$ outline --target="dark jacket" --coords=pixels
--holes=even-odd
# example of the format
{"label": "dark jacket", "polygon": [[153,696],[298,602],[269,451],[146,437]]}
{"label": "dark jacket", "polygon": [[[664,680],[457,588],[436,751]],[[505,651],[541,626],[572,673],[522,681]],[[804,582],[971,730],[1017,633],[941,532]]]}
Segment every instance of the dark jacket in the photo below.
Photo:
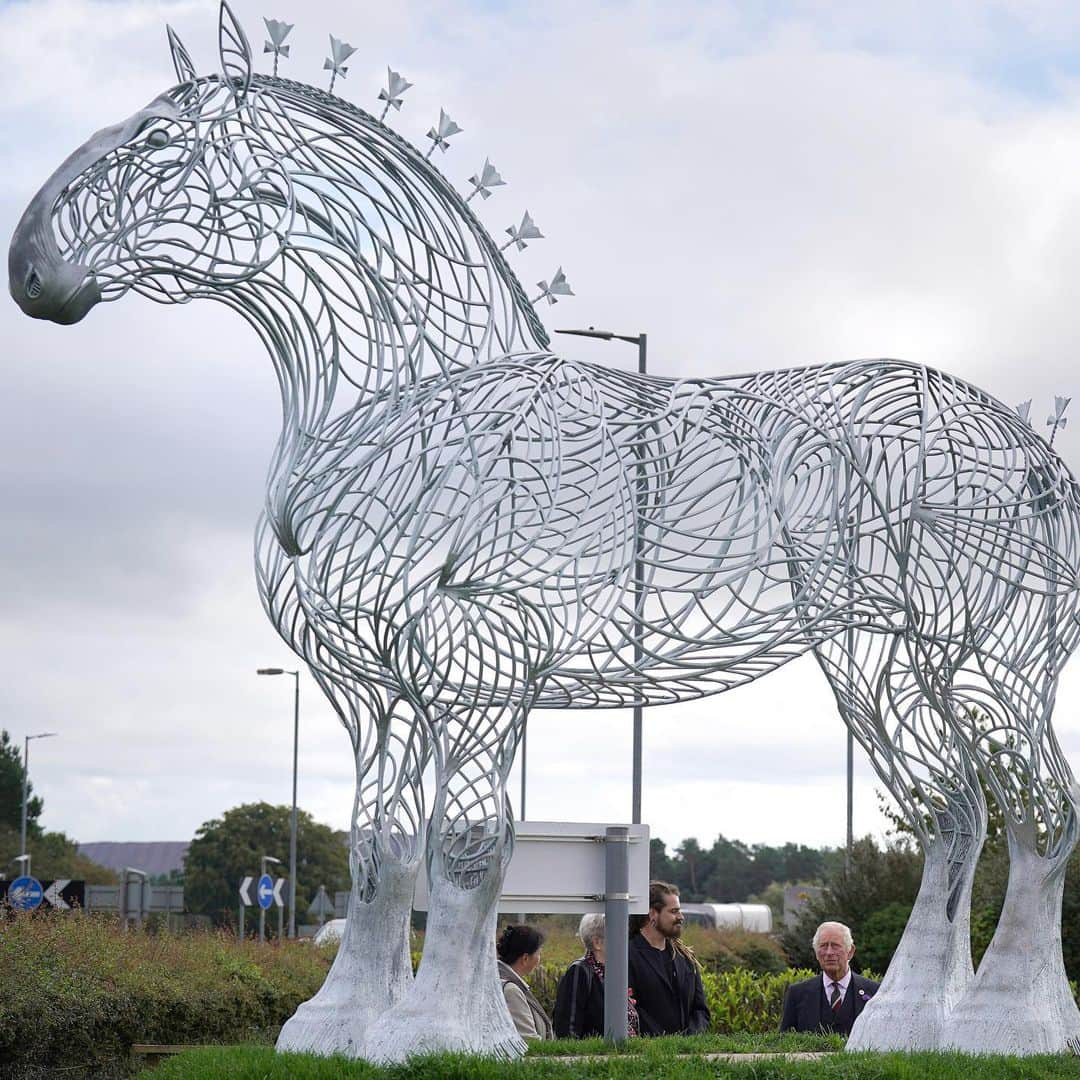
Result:
{"label": "dark jacket", "polygon": [[636,1002],[643,1037],[675,1034],[695,1034],[707,1031],[710,1019],[701,978],[696,966],[668,943],[663,950],[655,948],[639,933],[631,938],[629,950],[629,977],[631,989]]}
{"label": "dark jacket", "polygon": [[880,984],[853,973],[843,1003],[835,1014],[828,1003],[821,975],[790,985],[785,994],[780,1031],[817,1032],[833,1032],[849,1035],[853,1025],[868,1000],[874,996]]}
{"label": "dark jacket", "polygon": [[554,1033],[557,1038],[584,1038],[598,1036],[602,1037],[604,1033],[604,983],[586,962],[583,957],[571,963],[559,982],[553,1014]]}

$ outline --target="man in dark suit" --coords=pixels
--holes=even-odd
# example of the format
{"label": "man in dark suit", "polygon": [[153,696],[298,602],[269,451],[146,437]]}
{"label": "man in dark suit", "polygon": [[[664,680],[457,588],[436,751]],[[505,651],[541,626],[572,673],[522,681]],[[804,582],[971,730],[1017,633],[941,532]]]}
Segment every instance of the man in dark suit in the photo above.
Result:
{"label": "man in dark suit", "polygon": [[818,927],[813,939],[813,948],[823,975],[792,984],[785,993],[780,1031],[833,1032],[848,1035],[866,1003],[878,989],[879,984],[850,971],[850,962],[856,950],[849,928],[839,922],[825,922]]}
{"label": "man in dark suit", "polygon": [[680,906],[678,888],[668,883],[653,881],[650,885],[650,909],[640,930],[631,936],[629,950],[629,979],[639,1018],[641,1035],[648,1036],[701,1033],[708,1030],[710,1016],[698,967],[691,953],[680,941],[684,919]]}

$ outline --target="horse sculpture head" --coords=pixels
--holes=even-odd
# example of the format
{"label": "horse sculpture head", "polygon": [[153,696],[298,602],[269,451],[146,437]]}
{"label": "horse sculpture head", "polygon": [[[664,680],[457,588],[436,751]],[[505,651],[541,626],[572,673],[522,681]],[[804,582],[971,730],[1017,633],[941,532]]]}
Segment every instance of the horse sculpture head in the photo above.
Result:
{"label": "horse sculpture head", "polygon": [[292,201],[282,159],[258,125],[243,123],[252,89],[250,48],[227,8],[223,7],[220,34],[222,74],[198,78],[187,52],[170,29],[169,36],[179,83],[124,121],[101,130],[69,156],[35,196],[16,229],[8,256],[11,295],[26,314],[66,324],[77,322],[100,300],[115,300],[132,288],[162,302],[183,302],[211,287],[223,289],[253,276],[279,256],[288,229]]}
{"label": "horse sculpture head", "polygon": [[[199,296],[225,300],[265,329],[284,294],[305,297],[300,306],[343,314],[354,342],[331,351],[371,360],[373,353],[409,354],[420,312],[428,315],[427,349],[457,367],[478,357],[546,347],[547,334],[504,257],[464,200],[420,152],[368,113],[314,87],[253,73],[250,45],[224,2],[219,25],[220,72],[199,77],[183,44],[168,30],[178,83],[125,121],[98,132],[72,154],[37,193],[15,231],[9,254],[10,292],[25,314],[62,323],[76,323],[97,303],[135,291],[163,303],[182,303]],[[255,298],[253,283],[271,281],[273,300]],[[263,339],[280,339],[276,326]]]}

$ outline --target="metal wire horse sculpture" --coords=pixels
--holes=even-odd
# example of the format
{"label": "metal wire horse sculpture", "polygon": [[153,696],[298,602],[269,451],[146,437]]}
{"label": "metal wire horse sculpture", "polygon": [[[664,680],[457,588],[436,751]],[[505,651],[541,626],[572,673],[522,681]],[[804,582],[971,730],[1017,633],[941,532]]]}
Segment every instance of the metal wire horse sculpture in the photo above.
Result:
{"label": "metal wire horse sculpture", "polygon": [[[168,32],[179,84],[69,156],[27,208],[10,246],[10,291],[26,314],[67,324],[130,290],[170,304],[206,297],[229,305],[252,325],[273,359],[284,412],[256,542],[259,589],[269,616],[324,689],[350,734],[357,767],[348,930],[325,986],[285,1027],[278,1046],[393,1060],[447,1047],[513,1056],[523,1050],[498,991],[493,950],[495,902],[514,839],[505,783],[528,710],[666,704],[727,690],[813,649],[835,691],[840,711],[916,831],[927,855],[920,897],[881,992],[859,1020],[851,1045],[1059,1051],[1080,1033],[1059,950],[1063,867],[1077,839],[1077,787],[1049,726],[1058,676],[1077,639],[1078,487],[1059,458],[1015,413],[966,383],[910,364],[885,360],[693,381],[628,376],[554,356],[535,310],[484,225],[427,157],[375,118],[331,95],[275,76],[287,24],[270,21],[275,77],[256,76],[243,30],[222,4],[219,75],[199,77],[181,41]],[[1004,809],[1012,859],[1008,894],[997,934],[974,978],[967,938],[971,883],[986,826],[983,784]],[[413,884],[425,858],[432,898],[422,964],[413,980],[407,938]],[[454,123],[444,115],[428,137],[443,147]],[[384,116],[405,82],[392,72]],[[350,47],[334,40],[333,78]]]}

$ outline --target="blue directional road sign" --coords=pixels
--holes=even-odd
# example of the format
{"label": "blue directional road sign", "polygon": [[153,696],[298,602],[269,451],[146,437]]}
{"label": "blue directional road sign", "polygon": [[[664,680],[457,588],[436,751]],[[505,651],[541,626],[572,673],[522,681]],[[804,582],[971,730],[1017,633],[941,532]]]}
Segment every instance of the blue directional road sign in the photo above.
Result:
{"label": "blue directional road sign", "polygon": [[274,882],[272,878],[269,874],[264,874],[258,879],[257,890],[257,900],[259,907],[265,910],[270,908],[274,901]]}
{"label": "blue directional road sign", "polygon": [[17,910],[34,911],[42,902],[44,891],[40,881],[34,877],[24,875],[15,879],[8,888],[7,897],[8,903]]}

